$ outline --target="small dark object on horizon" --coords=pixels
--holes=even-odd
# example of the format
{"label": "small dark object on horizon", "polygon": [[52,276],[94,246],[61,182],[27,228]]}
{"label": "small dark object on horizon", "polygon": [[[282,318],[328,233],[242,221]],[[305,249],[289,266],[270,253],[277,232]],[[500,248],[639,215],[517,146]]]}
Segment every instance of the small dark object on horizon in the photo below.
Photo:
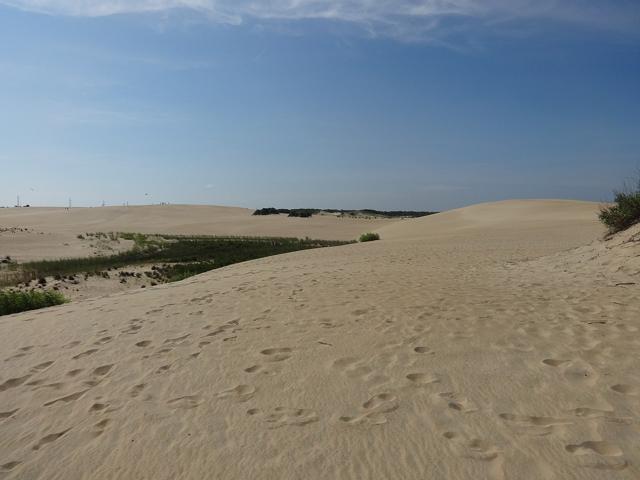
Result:
{"label": "small dark object on horizon", "polygon": [[313,215],[324,212],[328,213],[346,215],[356,215],[375,216],[391,218],[416,218],[439,213],[435,211],[404,211],[400,210],[394,211],[383,211],[371,209],[350,210],[338,209],[325,209],[309,208],[287,209],[279,209],[272,207],[268,207],[255,210],[252,214],[258,216],[284,214],[288,214],[289,217],[300,217],[307,218]]}

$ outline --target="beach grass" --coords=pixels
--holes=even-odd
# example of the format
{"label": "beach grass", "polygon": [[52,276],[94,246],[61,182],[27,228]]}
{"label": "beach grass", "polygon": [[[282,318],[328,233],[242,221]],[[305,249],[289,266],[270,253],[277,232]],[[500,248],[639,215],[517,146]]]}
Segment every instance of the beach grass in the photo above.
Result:
{"label": "beach grass", "polygon": [[640,222],[640,183],[639,181],[636,189],[626,189],[628,191],[614,192],[614,203],[601,208],[599,215],[600,221],[606,225],[610,233],[616,233],[625,230],[635,224]]}
{"label": "beach grass", "polygon": [[67,302],[66,298],[59,292],[46,290],[44,291],[37,290],[25,291],[10,290],[0,290],[0,316],[48,307],[62,304]]}

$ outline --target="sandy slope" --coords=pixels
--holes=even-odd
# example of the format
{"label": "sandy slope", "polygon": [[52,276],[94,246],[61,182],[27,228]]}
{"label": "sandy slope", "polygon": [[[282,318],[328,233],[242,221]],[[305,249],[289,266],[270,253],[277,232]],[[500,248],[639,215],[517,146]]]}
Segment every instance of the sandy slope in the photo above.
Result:
{"label": "sandy slope", "polygon": [[[340,218],[330,215],[316,215],[309,219],[289,218],[285,215],[267,216],[252,216],[253,210],[233,207],[180,205],[74,208],[68,211],[63,208],[14,208],[0,209],[0,256],[9,255],[21,261],[46,258],[55,258],[91,255],[94,251],[87,242],[77,239],[77,235],[88,232],[126,232],[219,235],[232,235],[306,237],[333,240],[352,240],[365,232],[391,223],[398,220],[351,218]],[[3,228],[13,227],[28,228],[29,232],[1,232]]]}
{"label": "sandy slope", "polygon": [[236,265],[173,284],[0,319],[0,478],[36,479],[144,479],[205,478],[334,479],[640,479],[640,360],[640,299],[636,271],[615,267],[640,254],[640,244],[631,236],[589,245],[603,234],[594,219],[597,205],[576,202],[532,201],[481,205],[382,228],[383,241],[296,253]]}

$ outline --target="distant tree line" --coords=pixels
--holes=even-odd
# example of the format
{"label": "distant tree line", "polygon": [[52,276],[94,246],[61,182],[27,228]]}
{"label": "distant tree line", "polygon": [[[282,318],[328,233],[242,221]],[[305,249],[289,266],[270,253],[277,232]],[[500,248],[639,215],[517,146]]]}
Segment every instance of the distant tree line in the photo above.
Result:
{"label": "distant tree line", "polygon": [[354,215],[375,216],[392,218],[403,217],[417,218],[438,213],[434,211],[382,211],[371,209],[354,210],[332,209],[315,209],[311,208],[297,209],[280,209],[272,207],[258,209],[254,211],[253,215],[263,216],[268,215],[286,214],[290,217],[298,217],[307,218],[322,212],[346,215]]}

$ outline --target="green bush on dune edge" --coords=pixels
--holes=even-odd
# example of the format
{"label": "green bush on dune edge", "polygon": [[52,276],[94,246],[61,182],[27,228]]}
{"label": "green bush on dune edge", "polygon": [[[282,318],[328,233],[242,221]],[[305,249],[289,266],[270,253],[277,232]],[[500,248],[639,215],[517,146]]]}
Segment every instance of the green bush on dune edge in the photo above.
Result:
{"label": "green bush on dune edge", "polygon": [[359,241],[361,242],[365,242],[379,240],[381,236],[377,233],[369,232],[363,234],[359,237]]}
{"label": "green bush on dune edge", "polygon": [[608,227],[610,233],[616,233],[624,230],[640,222],[640,181],[636,189],[623,192],[614,192],[614,204],[602,207],[599,214],[599,220]]}
{"label": "green bush on dune edge", "polygon": [[51,291],[39,291],[35,290],[29,291],[0,290],[0,316],[48,307],[62,304],[67,302],[66,298],[59,292]]}

